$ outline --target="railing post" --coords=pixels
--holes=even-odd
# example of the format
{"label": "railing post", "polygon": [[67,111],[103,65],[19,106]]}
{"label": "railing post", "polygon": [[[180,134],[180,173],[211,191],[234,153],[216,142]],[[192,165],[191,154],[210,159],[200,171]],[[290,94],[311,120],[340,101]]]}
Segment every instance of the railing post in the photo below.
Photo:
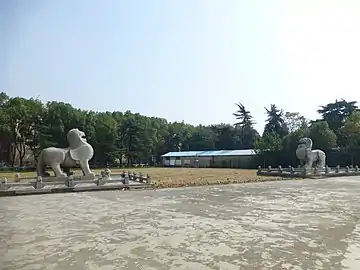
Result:
{"label": "railing post", "polygon": [[308,168],[305,166],[303,169],[303,175],[305,178],[308,174]]}
{"label": "railing post", "polygon": [[295,173],[294,169],[295,168],[290,165],[289,166],[289,169],[291,177],[292,175],[293,177]]}
{"label": "railing post", "polygon": [[65,185],[68,187],[73,187],[75,186],[74,177],[75,176],[71,175],[70,176],[69,175],[65,181]]}
{"label": "railing post", "polygon": [[338,164],[335,169],[335,173],[339,173],[340,171],[340,166]]}
{"label": "railing post", "polygon": [[41,176],[37,176],[36,180],[34,184],[34,188],[36,189],[40,189],[44,187],[44,185],[43,180]]}
{"label": "railing post", "polygon": [[278,167],[278,173],[282,174],[281,173],[283,172],[282,167],[280,164]]}
{"label": "railing post", "polygon": [[107,182],[105,181],[113,179],[111,177],[111,170],[107,168],[105,170],[101,171],[100,176],[101,174],[101,178],[103,179],[103,181]]}
{"label": "railing post", "polygon": [[268,172],[271,172],[272,167],[269,165],[268,168]]}
{"label": "railing post", "polygon": [[1,181],[0,184],[0,190],[7,190],[9,187],[10,189],[10,187],[7,182],[7,177],[6,179],[5,177],[0,180]]}
{"label": "railing post", "polygon": [[128,185],[129,183],[129,176],[130,178],[129,172],[126,174],[124,174],[123,181],[122,181],[124,185]]}
{"label": "railing post", "polygon": [[359,168],[357,164],[355,167],[355,172],[358,172],[359,170]]}
{"label": "railing post", "polygon": [[146,183],[148,184],[152,184],[151,178],[149,174],[147,174],[146,179]]}
{"label": "railing post", "polygon": [[21,175],[19,174],[21,173],[17,173],[16,172],[14,181],[16,182],[20,182]]}
{"label": "railing post", "polygon": [[96,185],[99,186],[101,186],[105,184],[105,181],[104,181],[102,176],[100,175],[96,181]]}

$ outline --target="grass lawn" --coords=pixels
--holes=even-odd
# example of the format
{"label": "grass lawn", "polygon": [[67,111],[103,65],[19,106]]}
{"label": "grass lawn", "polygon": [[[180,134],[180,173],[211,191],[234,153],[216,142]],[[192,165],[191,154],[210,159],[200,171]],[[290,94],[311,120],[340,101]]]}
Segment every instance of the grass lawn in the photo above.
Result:
{"label": "grass lawn", "polygon": [[[200,168],[132,168],[131,171],[135,171],[137,173],[149,174],[156,188],[182,187],[185,186],[206,185],[240,183],[270,181],[279,180],[282,178],[276,177],[271,177],[257,176],[255,170],[230,169]],[[0,177],[7,177],[10,181],[14,178],[15,172],[6,172],[0,173]],[[23,177],[35,177],[35,172],[27,172],[19,174]],[[122,169],[111,168],[112,173],[117,173],[122,172]],[[102,169],[98,169],[99,170],[93,170],[98,174]],[[75,171],[75,174],[80,174],[80,171]],[[49,170],[47,171],[51,172],[53,171]]]}

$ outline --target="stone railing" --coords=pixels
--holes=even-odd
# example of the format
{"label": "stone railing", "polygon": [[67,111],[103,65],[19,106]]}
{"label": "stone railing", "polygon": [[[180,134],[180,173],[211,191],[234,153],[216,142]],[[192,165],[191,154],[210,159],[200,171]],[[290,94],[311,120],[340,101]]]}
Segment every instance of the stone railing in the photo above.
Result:
{"label": "stone railing", "polygon": [[[112,175],[110,169],[105,169],[97,176],[79,176],[73,175],[61,177],[44,177],[38,176],[37,178],[31,177],[21,177],[18,173],[13,180],[9,179],[3,177],[0,181],[0,195],[7,196],[11,194],[12,195],[39,193],[78,192],[83,191],[100,190],[123,189],[144,188],[148,188],[152,186],[151,177],[142,173],[138,174],[135,172],[123,172]],[[49,188],[45,186],[58,186]]]}
{"label": "stone railing", "polygon": [[347,166],[342,168],[338,166],[331,168],[327,166],[323,169],[314,168],[308,169],[310,168],[295,168],[291,166],[284,168],[281,165],[276,168],[272,168],[270,165],[268,168],[263,168],[262,169],[260,165],[258,168],[257,175],[262,176],[270,176],[293,177],[299,177],[303,178],[310,177],[330,177],[343,176],[360,175],[360,171],[358,166],[352,167],[354,166]]}

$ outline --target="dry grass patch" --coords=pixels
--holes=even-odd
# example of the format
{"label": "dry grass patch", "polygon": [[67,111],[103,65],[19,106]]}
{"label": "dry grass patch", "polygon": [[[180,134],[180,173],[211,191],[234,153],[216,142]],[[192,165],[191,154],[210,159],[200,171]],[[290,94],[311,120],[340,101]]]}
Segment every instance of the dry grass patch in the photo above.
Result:
{"label": "dry grass patch", "polygon": [[[226,184],[271,181],[280,180],[283,178],[277,177],[272,177],[256,176],[256,170],[228,169],[202,168],[134,168],[129,171],[134,171],[137,173],[149,174],[156,188],[166,188],[203,185]],[[0,177],[7,177],[9,180],[15,176],[15,172],[7,172],[5,173],[0,173]],[[21,173],[21,177],[34,177],[36,176],[35,172],[28,172],[24,173]],[[113,173],[118,173],[124,171],[121,169],[111,169]],[[94,170],[97,174],[102,170]],[[74,173],[80,174],[79,170]]]}
{"label": "dry grass patch", "polygon": [[150,175],[156,187],[159,188],[181,187],[188,186],[207,185],[222,184],[243,183],[252,182],[258,182],[279,180],[282,178],[276,177],[261,177],[256,175],[256,170],[227,169],[203,168],[148,168],[143,170]]}

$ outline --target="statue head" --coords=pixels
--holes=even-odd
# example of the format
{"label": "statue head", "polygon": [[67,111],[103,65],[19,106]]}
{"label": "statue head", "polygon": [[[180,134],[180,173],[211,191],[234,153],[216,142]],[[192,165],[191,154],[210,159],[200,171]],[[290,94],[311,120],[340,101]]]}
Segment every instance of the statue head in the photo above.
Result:
{"label": "statue head", "polygon": [[74,128],[69,131],[67,135],[67,139],[69,143],[70,152],[70,156],[75,160],[77,161],[84,160],[90,160],[93,156],[94,152],[93,149],[89,143],[87,143],[84,132],[76,128]]}
{"label": "statue head", "polygon": [[67,139],[69,143],[70,149],[74,149],[78,148],[87,142],[85,137],[85,133],[82,131],[76,128],[72,129],[67,133]]}
{"label": "statue head", "polygon": [[312,143],[313,144],[311,139],[307,137],[303,137],[305,138],[301,138],[298,142],[298,144],[297,148],[301,148],[310,149],[311,151],[312,147]]}

